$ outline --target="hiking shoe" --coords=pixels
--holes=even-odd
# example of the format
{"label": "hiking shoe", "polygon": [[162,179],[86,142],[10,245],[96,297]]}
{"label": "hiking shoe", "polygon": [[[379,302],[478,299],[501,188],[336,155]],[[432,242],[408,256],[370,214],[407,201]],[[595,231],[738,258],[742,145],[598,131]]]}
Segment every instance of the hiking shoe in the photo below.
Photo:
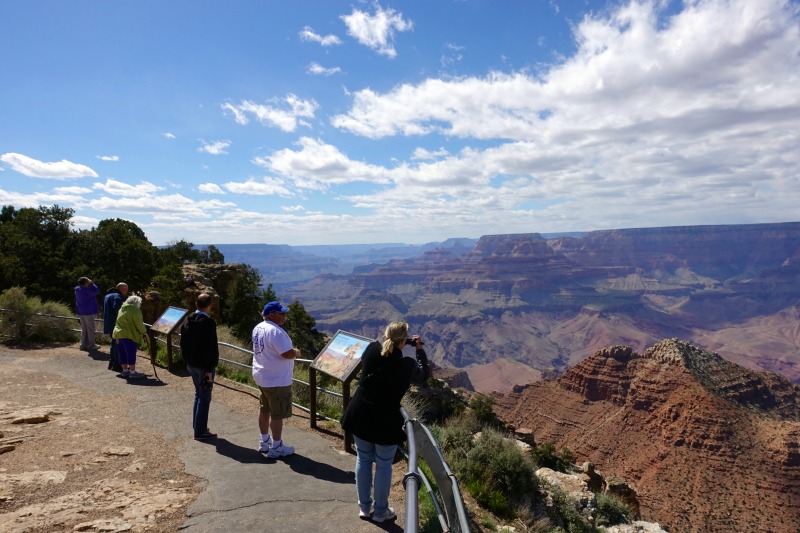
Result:
{"label": "hiking shoe", "polygon": [[116,376],[118,377],[127,379],[129,377],[130,371],[126,369],[127,370],[123,370]]}
{"label": "hiking shoe", "polygon": [[270,436],[267,441],[261,440],[259,446],[258,451],[261,453],[265,453],[269,452],[270,448],[271,448],[273,443],[273,440]]}
{"label": "hiking shoe", "polygon": [[365,506],[359,506],[359,518],[364,519],[369,519],[372,512],[371,506],[363,507]]}
{"label": "hiking shoe", "polygon": [[200,441],[204,440],[208,440],[217,438],[217,434],[210,431],[210,430],[206,429],[205,432],[195,436],[194,439]]}
{"label": "hiking shoe", "polygon": [[267,453],[268,458],[277,458],[286,456],[290,455],[294,453],[294,448],[281,443],[278,447],[271,447]]}
{"label": "hiking shoe", "polygon": [[393,508],[389,507],[384,511],[380,512],[375,512],[372,517],[373,522],[381,523],[385,521],[392,520],[396,518],[396,514]]}
{"label": "hiking shoe", "polygon": [[128,379],[140,379],[146,377],[146,375],[142,373],[140,373],[136,371],[130,371],[128,375]]}

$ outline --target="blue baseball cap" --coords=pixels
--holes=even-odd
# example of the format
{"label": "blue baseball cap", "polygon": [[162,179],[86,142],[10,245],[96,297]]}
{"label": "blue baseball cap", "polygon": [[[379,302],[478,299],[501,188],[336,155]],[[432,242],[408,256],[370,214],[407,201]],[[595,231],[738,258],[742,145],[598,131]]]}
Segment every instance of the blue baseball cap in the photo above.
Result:
{"label": "blue baseball cap", "polygon": [[282,306],[279,301],[272,301],[265,305],[263,309],[262,315],[265,316],[275,312],[285,313],[290,309]]}

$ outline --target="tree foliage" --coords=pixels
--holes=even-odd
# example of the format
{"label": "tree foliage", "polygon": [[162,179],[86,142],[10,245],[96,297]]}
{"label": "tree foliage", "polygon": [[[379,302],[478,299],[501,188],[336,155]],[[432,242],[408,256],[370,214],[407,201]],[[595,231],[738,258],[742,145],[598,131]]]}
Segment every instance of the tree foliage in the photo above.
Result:
{"label": "tree foliage", "polygon": [[[0,208],[0,291],[16,287],[5,300],[24,291],[27,299],[35,303],[43,300],[74,305],[73,289],[80,276],[90,277],[103,292],[121,282],[126,282],[132,292],[158,291],[167,305],[179,305],[185,282],[182,268],[185,263],[203,263],[222,264],[226,259],[216,246],[210,245],[199,251],[191,242],[181,239],[160,248],[153,245],[135,223],[121,219],[105,219],[92,229],[73,230],[71,220],[75,211],[56,206],[16,209],[11,205]],[[250,265],[243,265],[240,273],[222,296],[221,319],[239,339],[249,341],[253,327],[261,320],[261,310],[266,302],[278,299],[271,285],[262,289],[260,273]],[[286,327],[296,346],[310,357],[319,352],[327,341],[326,336],[315,329],[315,321],[298,302],[293,302],[287,315]]]}
{"label": "tree foliage", "polygon": [[238,276],[229,293],[222,303],[222,316],[223,322],[230,326],[234,334],[243,340],[251,338],[252,330],[261,318],[261,311],[264,305],[269,301],[277,299],[271,284],[265,289],[261,288],[261,276],[256,269],[248,265],[244,265],[243,272]]}
{"label": "tree foliage", "polygon": [[327,336],[316,329],[316,321],[305,309],[303,305],[298,301],[294,301],[289,307],[284,328],[292,339],[294,346],[300,349],[304,358],[308,358],[313,359],[324,347],[329,340]]}
{"label": "tree foliage", "polygon": [[73,263],[74,258],[69,246],[71,233],[71,219],[74,213],[72,209],[55,206],[49,207],[27,208],[16,209],[12,206],[4,206],[0,215],[0,291],[15,286],[26,287],[28,294],[40,297],[44,299],[64,300],[64,294],[71,294],[71,290],[77,280],[67,266]]}

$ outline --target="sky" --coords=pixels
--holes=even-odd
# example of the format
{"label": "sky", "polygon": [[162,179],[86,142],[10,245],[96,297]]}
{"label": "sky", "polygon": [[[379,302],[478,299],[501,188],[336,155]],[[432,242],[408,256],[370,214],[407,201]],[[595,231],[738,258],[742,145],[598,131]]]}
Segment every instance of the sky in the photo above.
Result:
{"label": "sky", "polygon": [[6,0],[0,6],[0,205],[27,207],[59,205],[73,209],[75,229],[90,229],[105,219],[133,220],[157,246],[183,239],[198,244],[266,243],[295,245],[400,242],[419,243],[503,233],[549,233],[643,227],[800,221],[800,0],[690,0],[684,1],[502,0],[318,1],[102,0]]}

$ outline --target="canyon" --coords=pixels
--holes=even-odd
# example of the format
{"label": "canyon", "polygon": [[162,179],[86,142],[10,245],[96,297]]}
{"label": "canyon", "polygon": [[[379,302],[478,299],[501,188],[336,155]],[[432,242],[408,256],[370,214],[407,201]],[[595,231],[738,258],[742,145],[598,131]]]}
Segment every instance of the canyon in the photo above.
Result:
{"label": "canyon", "polygon": [[[412,253],[401,247],[388,248],[396,253],[372,251],[384,261],[355,266],[348,272],[319,270],[317,275],[280,286],[280,297],[300,300],[324,332],[333,333],[339,329],[377,338],[390,320],[408,320],[413,333],[423,335],[430,358],[441,367],[464,370],[482,391],[503,390],[564,372],[598,350],[611,345],[627,345],[639,352],[665,338],[678,338],[717,353],[747,368],[774,371],[797,383],[800,374],[800,223],[696,226],[607,230],[548,237],[539,234],[485,235],[473,243],[464,239],[419,248],[420,255],[397,257],[397,250]],[[273,282],[267,274],[264,283]]]}

